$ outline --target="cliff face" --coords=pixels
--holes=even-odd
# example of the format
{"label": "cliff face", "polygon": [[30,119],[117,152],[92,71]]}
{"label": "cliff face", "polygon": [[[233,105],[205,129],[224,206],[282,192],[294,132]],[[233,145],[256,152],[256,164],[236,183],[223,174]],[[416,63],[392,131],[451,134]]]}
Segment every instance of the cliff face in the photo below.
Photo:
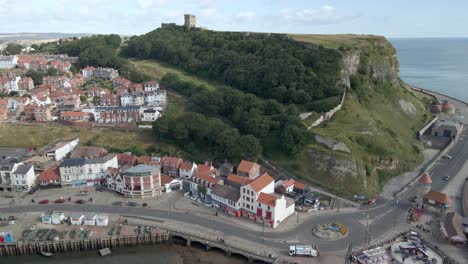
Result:
{"label": "cliff face", "polygon": [[[342,53],[342,66],[340,83],[346,87],[349,91],[342,109],[329,121],[310,130],[314,134],[329,138],[338,142],[342,142],[352,150],[350,154],[327,149],[317,142],[312,143],[303,154],[306,158],[292,165],[298,174],[326,187],[336,190],[340,186],[346,186],[346,190],[351,194],[366,194],[379,191],[386,181],[399,174],[416,166],[422,159],[421,147],[415,136],[417,130],[424,126],[425,122],[430,119],[425,110],[425,106],[415,95],[400,84],[399,75],[399,65],[394,47],[383,37],[371,36],[345,36],[339,38],[329,37],[334,40],[332,48],[337,49]],[[325,37],[321,36],[320,41],[324,41]]]}

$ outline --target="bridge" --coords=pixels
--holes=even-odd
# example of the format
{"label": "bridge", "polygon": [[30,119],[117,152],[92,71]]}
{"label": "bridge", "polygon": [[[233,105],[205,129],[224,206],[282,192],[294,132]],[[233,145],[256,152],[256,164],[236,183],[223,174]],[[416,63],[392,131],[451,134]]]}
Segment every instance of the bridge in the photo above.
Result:
{"label": "bridge", "polygon": [[237,247],[229,243],[203,239],[199,237],[187,235],[182,233],[170,231],[170,237],[174,242],[183,244],[189,247],[191,246],[204,249],[208,251],[210,250],[219,252],[229,257],[236,257],[244,260],[250,263],[275,263],[276,257],[271,255],[267,256],[260,253],[246,252],[248,251],[240,249]]}

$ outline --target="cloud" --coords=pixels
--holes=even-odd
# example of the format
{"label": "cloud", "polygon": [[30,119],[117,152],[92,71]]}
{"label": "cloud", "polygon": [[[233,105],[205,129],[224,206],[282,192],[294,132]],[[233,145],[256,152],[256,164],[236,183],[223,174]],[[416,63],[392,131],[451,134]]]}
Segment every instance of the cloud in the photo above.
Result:
{"label": "cloud", "polygon": [[166,0],[136,0],[136,4],[138,8],[143,9],[154,8],[152,7],[160,6],[166,3]]}
{"label": "cloud", "polygon": [[244,11],[237,13],[235,16],[236,19],[242,21],[251,21],[256,18],[256,12],[252,11]]}
{"label": "cloud", "polygon": [[315,9],[285,9],[281,10],[278,17],[284,21],[291,22],[302,23],[325,24],[335,24],[355,19],[361,16],[359,14],[355,14],[338,12],[335,7],[328,5],[324,5],[319,8]]}

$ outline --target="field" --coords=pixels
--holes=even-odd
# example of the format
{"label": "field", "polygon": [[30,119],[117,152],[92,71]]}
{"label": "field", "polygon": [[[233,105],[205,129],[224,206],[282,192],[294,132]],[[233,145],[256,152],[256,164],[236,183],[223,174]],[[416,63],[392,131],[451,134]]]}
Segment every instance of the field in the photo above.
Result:
{"label": "field", "polygon": [[151,147],[156,147],[164,150],[168,152],[174,152],[178,150],[173,147],[164,143],[158,143],[153,139],[151,130],[135,130],[125,131],[109,129],[93,129],[90,133],[89,129],[83,128],[74,128],[58,125],[2,125],[0,128],[0,146],[7,147],[27,147],[40,148],[52,142],[57,139],[66,139],[79,138],[82,144],[88,144],[121,150],[123,150],[135,147],[143,151]]}
{"label": "field", "polygon": [[155,79],[159,80],[166,74],[170,73],[178,75],[182,80],[192,82],[197,85],[204,85],[210,91],[214,90],[218,87],[223,86],[221,84],[200,78],[189,74],[179,69],[173,67],[161,62],[154,60],[130,60],[133,65],[134,65],[136,69],[150,76]]}
{"label": "field", "polygon": [[312,43],[319,45],[322,45],[326,47],[335,49],[341,46],[346,47],[358,47],[363,48],[376,43],[382,42],[386,42],[385,38],[381,36],[369,35],[342,34],[333,35],[318,34],[288,34],[289,37],[297,41]]}

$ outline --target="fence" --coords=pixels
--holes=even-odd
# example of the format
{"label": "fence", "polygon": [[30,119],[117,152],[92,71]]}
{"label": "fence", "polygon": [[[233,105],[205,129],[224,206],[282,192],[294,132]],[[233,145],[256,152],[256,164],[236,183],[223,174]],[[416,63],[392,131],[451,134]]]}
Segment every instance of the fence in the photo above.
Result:
{"label": "fence", "polygon": [[346,89],[345,89],[342,96],[340,103],[334,108],[327,112],[321,114],[321,116],[311,124],[308,128],[308,129],[312,129],[311,128],[319,125],[325,121],[327,121],[331,119],[342,107],[343,106],[346,95]]}

